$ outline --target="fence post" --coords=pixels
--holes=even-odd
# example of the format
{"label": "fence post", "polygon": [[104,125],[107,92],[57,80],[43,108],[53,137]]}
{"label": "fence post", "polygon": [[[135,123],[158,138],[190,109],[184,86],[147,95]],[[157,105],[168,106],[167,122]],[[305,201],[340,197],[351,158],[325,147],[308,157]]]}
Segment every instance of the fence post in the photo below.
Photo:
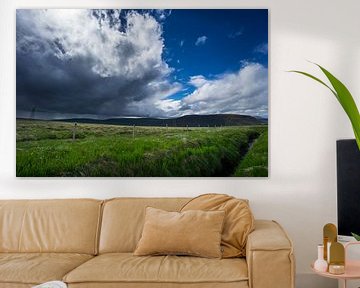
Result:
{"label": "fence post", "polygon": [[135,138],[135,123],[133,126],[133,138]]}
{"label": "fence post", "polygon": [[73,135],[72,140],[75,141],[76,139],[76,133],[77,123],[74,123],[73,131]]}

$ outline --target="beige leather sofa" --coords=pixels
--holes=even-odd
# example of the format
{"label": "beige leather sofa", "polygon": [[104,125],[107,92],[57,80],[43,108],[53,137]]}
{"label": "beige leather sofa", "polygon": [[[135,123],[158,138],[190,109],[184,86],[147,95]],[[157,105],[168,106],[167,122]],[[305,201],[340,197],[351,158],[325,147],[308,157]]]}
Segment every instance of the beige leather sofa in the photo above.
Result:
{"label": "beige leather sofa", "polygon": [[210,259],[182,256],[151,256],[139,257],[131,255],[141,235],[145,207],[150,206],[173,211],[179,210],[189,199],[181,198],[119,198],[103,201],[90,199],[66,200],[0,200],[0,288],[26,287],[52,280],[62,280],[72,288],[92,287],[146,288],[240,288],[244,287],[261,288],[294,288],[294,259],[291,242],[279,224],[266,220],[256,220],[256,230],[249,235],[246,258],[222,259]]}

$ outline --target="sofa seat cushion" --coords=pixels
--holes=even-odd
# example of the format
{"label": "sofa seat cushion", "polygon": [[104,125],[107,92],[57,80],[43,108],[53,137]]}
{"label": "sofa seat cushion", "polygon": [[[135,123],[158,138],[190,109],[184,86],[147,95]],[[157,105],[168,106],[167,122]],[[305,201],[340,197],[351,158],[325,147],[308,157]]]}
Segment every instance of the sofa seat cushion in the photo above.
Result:
{"label": "sofa seat cushion", "polygon": [[181,256],[135,256],[130,253],[112,253],[98,256],[78,267],[65,276],[63,280],[68,283],[99,283],[103,282],[114,283],[118,282],[131,283],[223,283],[231,283],[244,281],[247,285],[248,276],[247,265],[244,259],[209,259],[197,257]]}
{"label": "sofa seat cushion", "polygon": [[92,258],[93,256],[85,254],[59,253],[0,253],[0,285],[5,283],[32,284],[38,284],[54,280],[62,280],[63,276],[78,266]]}

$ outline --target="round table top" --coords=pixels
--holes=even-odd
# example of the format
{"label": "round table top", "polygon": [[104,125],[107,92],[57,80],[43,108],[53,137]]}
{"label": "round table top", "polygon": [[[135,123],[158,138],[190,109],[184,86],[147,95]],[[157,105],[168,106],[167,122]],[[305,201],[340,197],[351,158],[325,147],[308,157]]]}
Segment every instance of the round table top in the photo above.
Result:
{"label": "round table top", "polygon": [[346,262],[345,269],[345,273],[343,274],[332,274],[328,272],[321,272],[314,269],[314,264],[311,265],[312,270],[317,274],[326,277],[336,279],[345,279],[343,280],[352,279],[360,279],[360,261],[353,261],[349,260],[347,261]]}

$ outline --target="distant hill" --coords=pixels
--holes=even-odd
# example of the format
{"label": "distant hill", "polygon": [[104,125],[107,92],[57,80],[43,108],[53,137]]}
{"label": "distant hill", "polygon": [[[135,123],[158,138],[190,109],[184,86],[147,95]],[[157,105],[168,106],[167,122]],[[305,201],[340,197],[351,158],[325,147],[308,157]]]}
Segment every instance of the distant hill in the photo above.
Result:
{"label": "distant hill", "polygon": [[232,126],[255,125],[267,124],[267,119],[260,118],[256,118],[251,116],[234,114],[214,114],[212,115],[189,115],[176,118],[168,118],[164,119],[160,118],[113,118],[101,120],[96,119],[84,118],[78,118],[55,120],[56,121],[68,122],[87,123],[99,124],[120,125],[130,126],[134,125],[139,126],[164,126],[168,125],[170,127],[183,127],[190,126],[188,127],[227,126]]}
{"label": "distant hill", "polygon": [[268,118],[256,117],[256,119],[260,121],[260,122],[264,124],[268,124]]}

